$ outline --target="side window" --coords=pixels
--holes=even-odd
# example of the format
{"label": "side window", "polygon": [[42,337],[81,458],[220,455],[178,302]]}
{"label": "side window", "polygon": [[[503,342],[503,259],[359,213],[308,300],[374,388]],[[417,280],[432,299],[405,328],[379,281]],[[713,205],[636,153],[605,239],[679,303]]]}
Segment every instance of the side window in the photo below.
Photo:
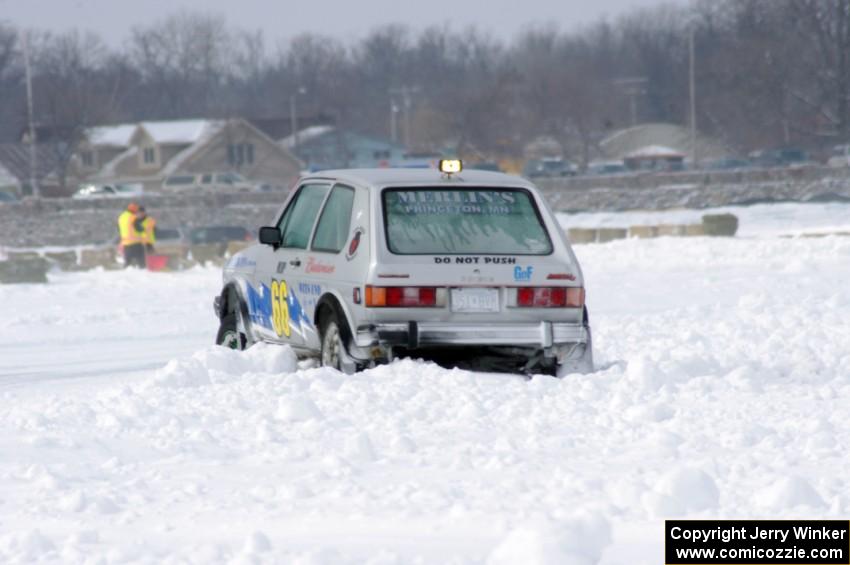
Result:
{"label": "side window", "polygon": [[351,187],[336,185],[333,189],[321,214],[316,230],[312,245],[313,250],[337,253],[343,249],[348,236],[355,192]]}
{"label": "side window", "polygon": [[309,241],[310,234],[320,207],[329,189],[329,185],[316,184],[302,186],[292,203],[288,206],[278,225],[282,235],[282,247],[306,249]]}

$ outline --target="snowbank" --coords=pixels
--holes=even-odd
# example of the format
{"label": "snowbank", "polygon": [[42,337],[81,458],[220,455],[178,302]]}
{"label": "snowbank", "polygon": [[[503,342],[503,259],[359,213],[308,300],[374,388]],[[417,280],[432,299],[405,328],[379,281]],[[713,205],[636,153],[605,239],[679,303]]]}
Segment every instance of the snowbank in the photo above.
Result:
{"label": "snowbank", "polygon": [[589,228],[627,228],[631,226],[673,224],[689,224],[700,223],[702,216],[706,214],[730,213],[736,215],[740,220],[738,237],[775,237],[779,235],[797,235],[803,233],[826,233],[850,230],[850,203],[780,203],[778,204],[760,204],[748,206],[730,206],[700,210],[690,209],[655,211],[595,212],[569,214],[561,213],[557,214],[560,223],[566,228],[584,227]]}

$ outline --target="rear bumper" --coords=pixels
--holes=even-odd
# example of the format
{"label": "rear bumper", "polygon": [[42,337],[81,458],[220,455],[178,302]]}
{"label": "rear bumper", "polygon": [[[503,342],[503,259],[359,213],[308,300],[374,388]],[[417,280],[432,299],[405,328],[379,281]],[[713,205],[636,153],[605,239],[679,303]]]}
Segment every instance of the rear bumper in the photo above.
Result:
{"label": "rear bumper", "polygon": [[425,322],[409,322],[405,323],[388,323],[358,327],[354,341],[358,347],[386,345],[413,348],[455,345],[508,346],[546,348],[561,344],[582,344],[588,341],[589,330],[583,325],[577,324],[546,322],[509,324],[491,324],[487,325]]}

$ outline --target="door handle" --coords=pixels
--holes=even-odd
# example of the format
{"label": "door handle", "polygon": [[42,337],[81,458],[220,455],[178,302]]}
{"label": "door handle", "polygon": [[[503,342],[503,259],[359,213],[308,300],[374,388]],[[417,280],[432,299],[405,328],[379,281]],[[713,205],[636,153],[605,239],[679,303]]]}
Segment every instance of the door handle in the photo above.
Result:
{"label": "door handle", "polygon": [[296,258],[296,259],[291,260],[290,259],[289,264],[295,267],[299,267],[301,264],[301,263],[300,259]]}

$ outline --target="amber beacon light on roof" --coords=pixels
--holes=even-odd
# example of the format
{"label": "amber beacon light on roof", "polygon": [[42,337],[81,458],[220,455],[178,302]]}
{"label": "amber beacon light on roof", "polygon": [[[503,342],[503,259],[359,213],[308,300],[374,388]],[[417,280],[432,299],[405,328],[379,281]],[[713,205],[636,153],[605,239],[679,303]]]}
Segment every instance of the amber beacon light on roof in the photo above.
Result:
{"label": "amber beacon light on roof", "polygon": [[441,159],[438,166],[441,173],[448,175],[459,173],[462,171],[462,161],[459,159]]}

